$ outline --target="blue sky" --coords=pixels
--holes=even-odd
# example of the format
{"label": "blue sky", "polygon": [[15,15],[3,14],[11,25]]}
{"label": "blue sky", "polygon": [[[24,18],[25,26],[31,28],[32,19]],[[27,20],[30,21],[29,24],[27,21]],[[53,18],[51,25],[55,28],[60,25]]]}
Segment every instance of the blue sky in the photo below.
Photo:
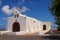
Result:
{"label": "blue sky", "polygon": [[[54,20],[52,19],[54,19],[49,10],[48,11],[48,7],[50,4],[51,0],[0,0],[0,28],[5,28],[7,24],[7,20],[4,20],[7,18],[11,16],[12,15],[7,15],[7,14],[3,12],[2,8],[7,5],[9,5],[10,9],[15,6],[17,6],[22,9],[22,7],[26,7],[26,9],[30,9],[21,13],[31,17],[36,18],[38,20],[42,21],[46,21],[53,22]],[[54,26],[55,25],[51,26],[54,27]]]}

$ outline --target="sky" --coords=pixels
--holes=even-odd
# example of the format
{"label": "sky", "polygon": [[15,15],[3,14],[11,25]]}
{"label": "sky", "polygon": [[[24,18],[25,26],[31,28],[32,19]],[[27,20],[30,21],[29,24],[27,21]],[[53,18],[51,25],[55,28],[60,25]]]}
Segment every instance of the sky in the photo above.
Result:
{"label": "sky", "polygon": [[[48,10],[48,6],[50,6],[50,4],[51,0],[0,0],[0,28],[6,28],[7,26],[7,20],[8,22],[7,18],[13,15],[12,12],[13,8],[16,6],[19,8],[21,13],[28,16],[36,19],[40,21],[44,21],[53,23],[54,19],[54,17],[50,14],[52,13]],[[53,26],[51,27],[54,27],[54,24],[52,24]]]}

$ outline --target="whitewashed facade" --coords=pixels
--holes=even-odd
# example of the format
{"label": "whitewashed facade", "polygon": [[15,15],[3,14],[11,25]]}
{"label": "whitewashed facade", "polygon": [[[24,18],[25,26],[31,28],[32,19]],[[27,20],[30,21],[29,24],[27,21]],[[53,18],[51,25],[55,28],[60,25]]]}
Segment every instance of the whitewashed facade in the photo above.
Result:
{"label": "whitewashed facade", "polygon": [[[29,17],[20,13],[17,11],[15,11],[14,15],[8,18],[7,28],[6,31],[0,32],[2,34],[15,35],[21,35],[32,34],[36,34],[34,35],[38,34],[39,35],[44,34],[50,30],[51,28],[51,23],[50,22],[46,22],[40,21],[34,18]],[[15,26],[15,27],[14,28],[14,26]]]}

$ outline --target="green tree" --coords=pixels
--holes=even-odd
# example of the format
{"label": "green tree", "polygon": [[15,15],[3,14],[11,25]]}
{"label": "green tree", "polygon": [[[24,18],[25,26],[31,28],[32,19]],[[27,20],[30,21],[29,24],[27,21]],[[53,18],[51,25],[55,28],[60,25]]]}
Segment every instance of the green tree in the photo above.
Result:
{"label": "green tree", "polygon": [[55,18],[54,21],[55,19],[55,24],[59,25],[57,26],[59,27],[57,27],[59,31],[60,29],[60,0],[53,0],[51,3],[50,7],[49,5],[49,11],[50,9],[51,13]]}

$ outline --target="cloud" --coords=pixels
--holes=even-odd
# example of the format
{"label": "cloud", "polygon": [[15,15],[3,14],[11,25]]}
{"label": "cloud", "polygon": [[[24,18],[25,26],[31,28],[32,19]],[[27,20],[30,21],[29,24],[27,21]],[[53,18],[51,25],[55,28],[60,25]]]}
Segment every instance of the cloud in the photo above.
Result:
{"label": "cloud", "polygon": [[24,4],[25,0],[18,0],[18,4],[20,5]]}
{"label": "cloud", "polygon": [[1,4],[1,0],[0,1],[0,6]]}
{"label": "cloud", "polygon": [[[18,0],[18,4],[21,5],[25,4],[26,0]],[[33,5],[35,2],[32,0],[30,0],[29,3]]]}
{"label": "cloud", "polygon": [[29,10],[27,7],[23,6],[22,7],[21,12],[23,13]]}
{"label": "cloud", "polygon": [[9,10],[9,5],[6,5],[2,7],[2,11],[7,14],[10,15],[12,14],[12,10],[10,8]]}
{"label": "cloud", "polygon": [[[23,6],[22,7],[21,9],[19,8],[16,9],[16,7],[9,8],[9,5],[6,5],[2,7],[2,10],[5,14],[10,15],[13,13],[14,15],[18,9],[19,11],[19,12],[23,13],[29,10],[27,7]],[[4,18],[3,18],[4,20],[6,19]]]}
{"label": "cloud", "polygon": [[14,12],[12,13],[16,13],[17,10],[18,11],[22,13],[23,13],[29,10],[27,7],[23,6],[20,8],[18,6],[16,11],[16,8],[17,7],[12,7],[11,10]]}
{"label": "cloud", "polygon": [[3,17],[2,19],[4,20],[8,20],[8,19]]}
{"label": "cloud", "polygon": [[25,0],[21,0],[23,4],[25,1]]}
{"label": "cloud", "polygon": [[[6,5],[2,7],[2,11],[6,14],[8,15],[15,14],[17,9],[15,8],[17,7],[12,7],[10,10],[9,5]],[[4,17],[3,19],[5,19]]]}

